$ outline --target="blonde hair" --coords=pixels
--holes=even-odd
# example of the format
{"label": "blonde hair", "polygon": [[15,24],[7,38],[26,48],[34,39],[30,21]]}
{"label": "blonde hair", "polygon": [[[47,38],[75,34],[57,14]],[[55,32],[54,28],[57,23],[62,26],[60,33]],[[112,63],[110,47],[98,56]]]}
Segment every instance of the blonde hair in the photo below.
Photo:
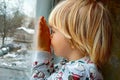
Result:
{"label": "blonde hair", "polygon": [[111,50],[111,41],[112,37],[111,30],[111,23],[109,17],[108,11],[104,6],[102,2],[98,2],[94,0],[66,0],[61,2],[60,2],[52,11],[49,17],[49,25],[57,29],[67,38],[71,41],[73,45],[81,51],[82,51],[83,54],[88,55],[89,55],[91,59],[96,65],[100,67],[102,65],[106,62],[108,61]]}

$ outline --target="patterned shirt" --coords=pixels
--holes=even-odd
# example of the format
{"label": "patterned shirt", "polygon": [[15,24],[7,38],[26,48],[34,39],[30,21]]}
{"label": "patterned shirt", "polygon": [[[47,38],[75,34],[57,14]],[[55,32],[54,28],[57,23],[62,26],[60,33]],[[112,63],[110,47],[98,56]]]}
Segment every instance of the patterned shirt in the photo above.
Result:
{"label": "patterned shirt", "polygon": [[35,54],[33,62],[32,73],[31,79],[29,80],[103,80],[103,78],[101,74],[94,63],[91,61],[89,57],[84,57],[80,59],[75,61],[71,61],[67,62],[68,61],[63,61],[56,65],[53,64],[53,58],[52,58],[50,53],[45,51],[38,51],[33,54]]}

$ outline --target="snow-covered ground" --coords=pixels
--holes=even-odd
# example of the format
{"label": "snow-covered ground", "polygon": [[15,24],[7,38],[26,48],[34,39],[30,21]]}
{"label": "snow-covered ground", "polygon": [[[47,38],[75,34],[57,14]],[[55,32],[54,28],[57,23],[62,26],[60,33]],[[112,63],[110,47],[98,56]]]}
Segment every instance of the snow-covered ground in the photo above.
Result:
{"label": "snow-covered ground", "polygon": [[3,73],[1,74],[0,75],[0,80],[29,80],[31,65],[30,54],[29,53],[25,55],[17,55],[8,53],[8,54],[3,57],[0,57],[0,73]]}
{"label": "snow-covered ground", "polygon": [[24,43],[16,44],[12,42],[12,38],[7,38],[9,39],[7,43],[6,41],[7,44],[11,43],[15,45],[16,46],[17,46],[21,45],[21,49],[20,49],[10,52],[7,54],[3,56],[0,56],[0,73],[3,73],[1,74],[0,75],[0,80],[29,80],[30,71],[31,67],[31,57],[32,51],[28,50],[27,51],[26,44]]}
{"label": "snow-covered ground", "polygon": [[1,61],[0,65],[11,67],[15,67],[18,68],[16,67],[26,68],[31,65],[30,62],[31,64],[30,57],[30,53],[24,54],[26,55],[13,53],[9,53],[1,57],[0,58],[0,63]]}

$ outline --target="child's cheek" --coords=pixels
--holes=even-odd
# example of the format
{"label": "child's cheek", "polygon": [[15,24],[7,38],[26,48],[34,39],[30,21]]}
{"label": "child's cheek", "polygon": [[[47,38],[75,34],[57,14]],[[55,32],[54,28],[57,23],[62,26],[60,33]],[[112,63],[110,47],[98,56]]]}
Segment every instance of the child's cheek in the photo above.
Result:
{"label": "child's cheek", "polygon": [[51,44],[54,50],[54,53],[58,56],[60,56],[60,48],[59,39],[57,39],[57,36],[53,36],[51,40]]}
{"label": "child's cheek", "polygon": [[51,44],[53,48],[56,55],[59,56],[65,56],[62,54],[64,54],[63,50],[64,52],[64,40],[62,35],[58,34],[54,34],[51,40]]}
{"label": "child's cheek", "polygon": [[58,32],[59,33],[55,33],[52,38],[51,40],[51,44],[54,50],[55,55],[58,56],[65,57],[69,54],[66,54],[70,52],[70,46],[66,40],[66,39],[63,34],[62,34]]}

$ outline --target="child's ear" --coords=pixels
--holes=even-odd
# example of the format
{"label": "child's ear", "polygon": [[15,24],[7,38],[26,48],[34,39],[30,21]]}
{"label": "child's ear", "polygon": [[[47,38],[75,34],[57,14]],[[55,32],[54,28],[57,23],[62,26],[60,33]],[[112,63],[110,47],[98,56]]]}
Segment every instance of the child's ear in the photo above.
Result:
{"label": "child's ear", "polygon": [[71,40],[68,40],[69,43],[71,48],[74,49],[75,49],[75,47],[72,42]]}
{"label": "child's ear", "polygon": [[71,48],[74,49],[76,48],[72,45]]}

